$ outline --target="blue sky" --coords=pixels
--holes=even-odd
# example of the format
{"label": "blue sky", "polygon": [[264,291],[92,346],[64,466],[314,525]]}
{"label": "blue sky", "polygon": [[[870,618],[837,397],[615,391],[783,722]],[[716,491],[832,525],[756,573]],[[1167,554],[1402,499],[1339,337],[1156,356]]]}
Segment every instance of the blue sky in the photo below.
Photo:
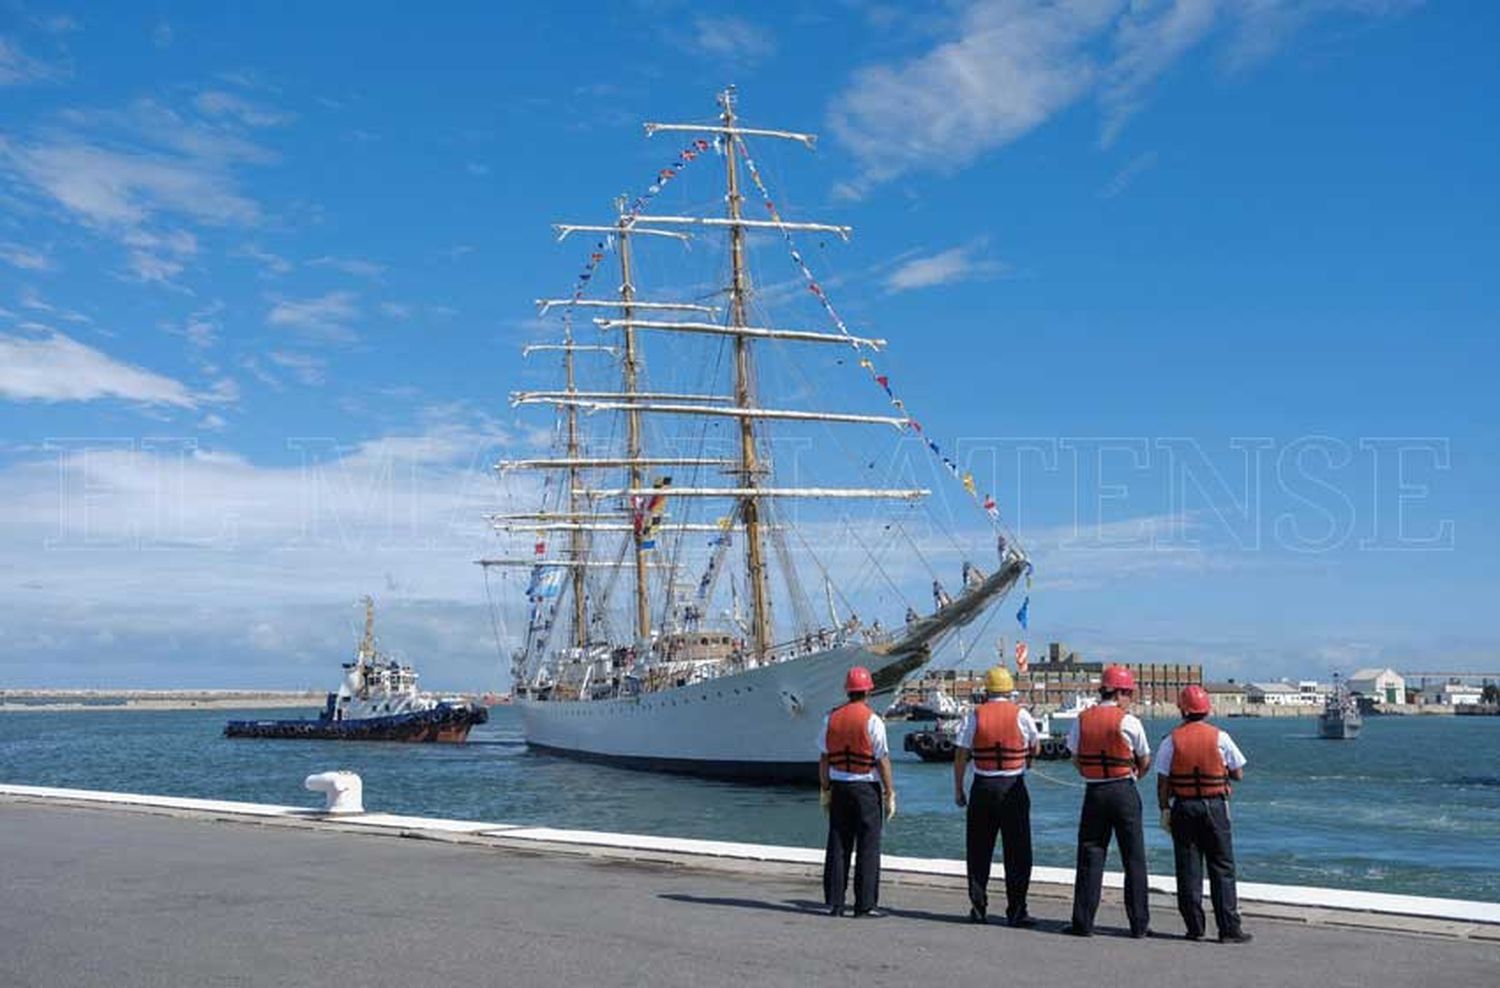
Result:
{"label": "blue sky", "polygon": [[[1205,661],[1211,675],[1280,676],[1379,662],[1407,669],[1500,667],[1496,450],[1497,168],[1493,5],[1374,0],[887,4],[633,4],[480,10],[375,4],[221,10],[196,6],[46,5],[0,1],[0,491],[11,508],[0,522],[0,682],[21,685],[323,685],[349,646],[354,595],[371,589],[383,599],[387,642],[422,661],[434,684],[503,685],[476,556],[496,550],[479,516],[497,503],[489,462],[535,448],[541,417],[512,412],[506,392],[541,379],[518,363],[517,345],[546,332],[530,300],[568,292],[588,245],[552,242],[550,222],[606,220],[614,195],[639,192],[679,144],[642,135],[641,121],[707,119],[716,89],[735,81],[747,122],[819,132],[817,153],[767,144],[754,150],[787,217],[853,224],[853,242],[802,244],[850,328],[892,341],[882,361],[917,417],[991,489],[1039,564],[1028,638],[1141,661]],[[777,240],[759,239],[752,261],[766,304],[788,298],[784,321],[822,328]],[[946,526],[984,544],[984,521],[940,472],[931,479]],[[878,414],[868,381],[828,366],[819,393]],[[685,170],[662,207],[718,211],[711,182]],[[905,602],[895,591],[861,605],[897,618]],[[916,566],[894,581],[916,599],[927,579]],[[687,266],[710,278],[712,254],[696,250]],[[988,632],[1015,635],[1008,611]]]}

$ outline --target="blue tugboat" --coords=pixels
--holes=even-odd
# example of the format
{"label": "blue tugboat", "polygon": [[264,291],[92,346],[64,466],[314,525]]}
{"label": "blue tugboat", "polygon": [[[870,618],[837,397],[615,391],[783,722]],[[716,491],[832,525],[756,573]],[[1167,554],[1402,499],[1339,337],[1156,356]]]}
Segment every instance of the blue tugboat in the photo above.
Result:
{"label": "blue tugboat", "polygon": [[365,632],[354,659],[343,664],[345,675],[338,691],[328,694],[325,707],[316,719],[230,721],[223,731],[226,737],[463,743],[473,725],[488,721],[488,709],[470,699],[461,697],[440,697],[418,690],[416,671],[379,652],[375,644],[373,600],[365,596]]}

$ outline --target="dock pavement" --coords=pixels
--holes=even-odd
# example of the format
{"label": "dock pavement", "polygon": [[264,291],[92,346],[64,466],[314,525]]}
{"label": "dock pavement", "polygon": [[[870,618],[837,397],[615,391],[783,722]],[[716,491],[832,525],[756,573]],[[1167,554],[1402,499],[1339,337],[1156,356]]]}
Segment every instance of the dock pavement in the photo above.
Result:
{"label": "dock pavement", "polygon": [[971,925],[957,880],[893,874],[882,889],[882,919],[834,919],[822,914],[815,867],[673,853],[667,840],[613,852],[602,842],[506,841],[503,829],[482,835],[456,822],[369,816],[370,826],[296,810],[279,813],[200,808],[185,799],[121,805],[92,800],[16,795],[17,786],[0,790],[0,899],[0,985],[12,988],[244,985],[308,986],[555,985],[747,986],[980,984],[1256,986],[1260,985],[1375,986],[1494,983],[1500,968],[1500,925],[1284,906],[1247,909],[1254,944],[1188,943],[1169,897],[1153,895],[1153,937],[1129,940],[1117,893],[1107,891],[1096,937],[1082,941],[1058,934],[1069,909],[1067,888],[1043,883],[1033,892],[1034,931]]}

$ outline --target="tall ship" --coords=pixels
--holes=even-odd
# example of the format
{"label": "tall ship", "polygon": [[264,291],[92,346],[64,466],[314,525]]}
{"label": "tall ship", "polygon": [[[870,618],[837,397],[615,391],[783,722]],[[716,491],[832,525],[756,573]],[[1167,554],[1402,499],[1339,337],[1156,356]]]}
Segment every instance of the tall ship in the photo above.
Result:
{"label": "tall ship", "polygon": [[365,613],[363,634],[353,659],[343,664],[344,676],[337,691],[328,693],[325,706],[316,719],[230,720],[224,731],[226,737],[459,743],[466,740],[472,726],[488,721],[488,708],[465,697],[442,697],[420,690],[416,670],[379,651],[374,634],[374,600],[368,596],[361,598]]}
{"label": "tall ship", "polygon": [[1324,708],[1318,719],[1320,737],[1327,739],[1349,740],[1357,737],[1362,727],[1362,716],[1356,699],[1339,676],[1335,673],[1331,690],[1325,699]]}
{"label": "tall ship", "polygon": [[[844,700],[843,681],[850,666],[867,666],[874,678],[873,702],[891,701],[902,682],[1030,575],[1030,562],[1000,523],[994,500],[927,434],[875,362],[886,341],[852,334],[808,264],[814,247],[849,239],[849,227],[784,219],[750,145],[814,145],[814,135],[744,125],[731,86],[708,123],[646,123],[647,134],[686,142],[636,199],[620,199],[607,221],[558,224],[559,241],[582,237],[593,244],[570,296],[537,300],[542,317],[560,317],[556,334],[522,349],[551,365],[539,388],[512,393],[513,407],[540,406],[551,413],[552,445],[545,456],[497,464],[514,507],[490,517],[511,553],[480,561],[496,615],[526,613],[512,658],[513,693],[528,746],[542,751],[629,767],[759,781],[811,781],[817,777],[817,737],[824,715]],[[947,474],[984,521],[959,533],[941,533],[916,514],[932,490],[902,480],[901,452]],[[756,289],[751,276],[752,241],[791,260],[790,278]],[[898,451],[885,460],[853,448],[851,435],[895,429]],[[769,309],[789,297],[800,298],[828,328],[779,322]],[[926,565],[920,611],[892,572]],[[882,600],[899,615],[890,626],[860,614],[860,603]],[[983,569],[966,558],[961,540],[995,556]],[[950,596],[936,574],[950,564],[962,587]],[[664,209],[666,186],[685,190],[679,210]],[[876,409],[823,407],[865,395]],[[746,216],[747,194],[759,198],[766,218]],[[712,266],[704,274],[681,269],[694,258]],[[714,181],[707,193],[688,179],[705,173]],[[820,373],[838,378],[832,387],[812,381]]]}

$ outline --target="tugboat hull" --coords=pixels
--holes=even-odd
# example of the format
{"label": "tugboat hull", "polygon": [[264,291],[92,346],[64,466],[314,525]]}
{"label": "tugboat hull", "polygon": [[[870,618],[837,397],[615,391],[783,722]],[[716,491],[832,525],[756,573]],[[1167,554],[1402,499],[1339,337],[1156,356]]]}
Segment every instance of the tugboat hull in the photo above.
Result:
{"label": "tugboat hull", "polygon": [[444,704],[430,710],[382,717],[335,721],[327,718],[286,720],[230,721],[224,730],[224,736],[235,738],[269,738],[294,739],[458,743],[465,741],[471,727],[488,721],[488,710],[481,706],[455,706]]}

